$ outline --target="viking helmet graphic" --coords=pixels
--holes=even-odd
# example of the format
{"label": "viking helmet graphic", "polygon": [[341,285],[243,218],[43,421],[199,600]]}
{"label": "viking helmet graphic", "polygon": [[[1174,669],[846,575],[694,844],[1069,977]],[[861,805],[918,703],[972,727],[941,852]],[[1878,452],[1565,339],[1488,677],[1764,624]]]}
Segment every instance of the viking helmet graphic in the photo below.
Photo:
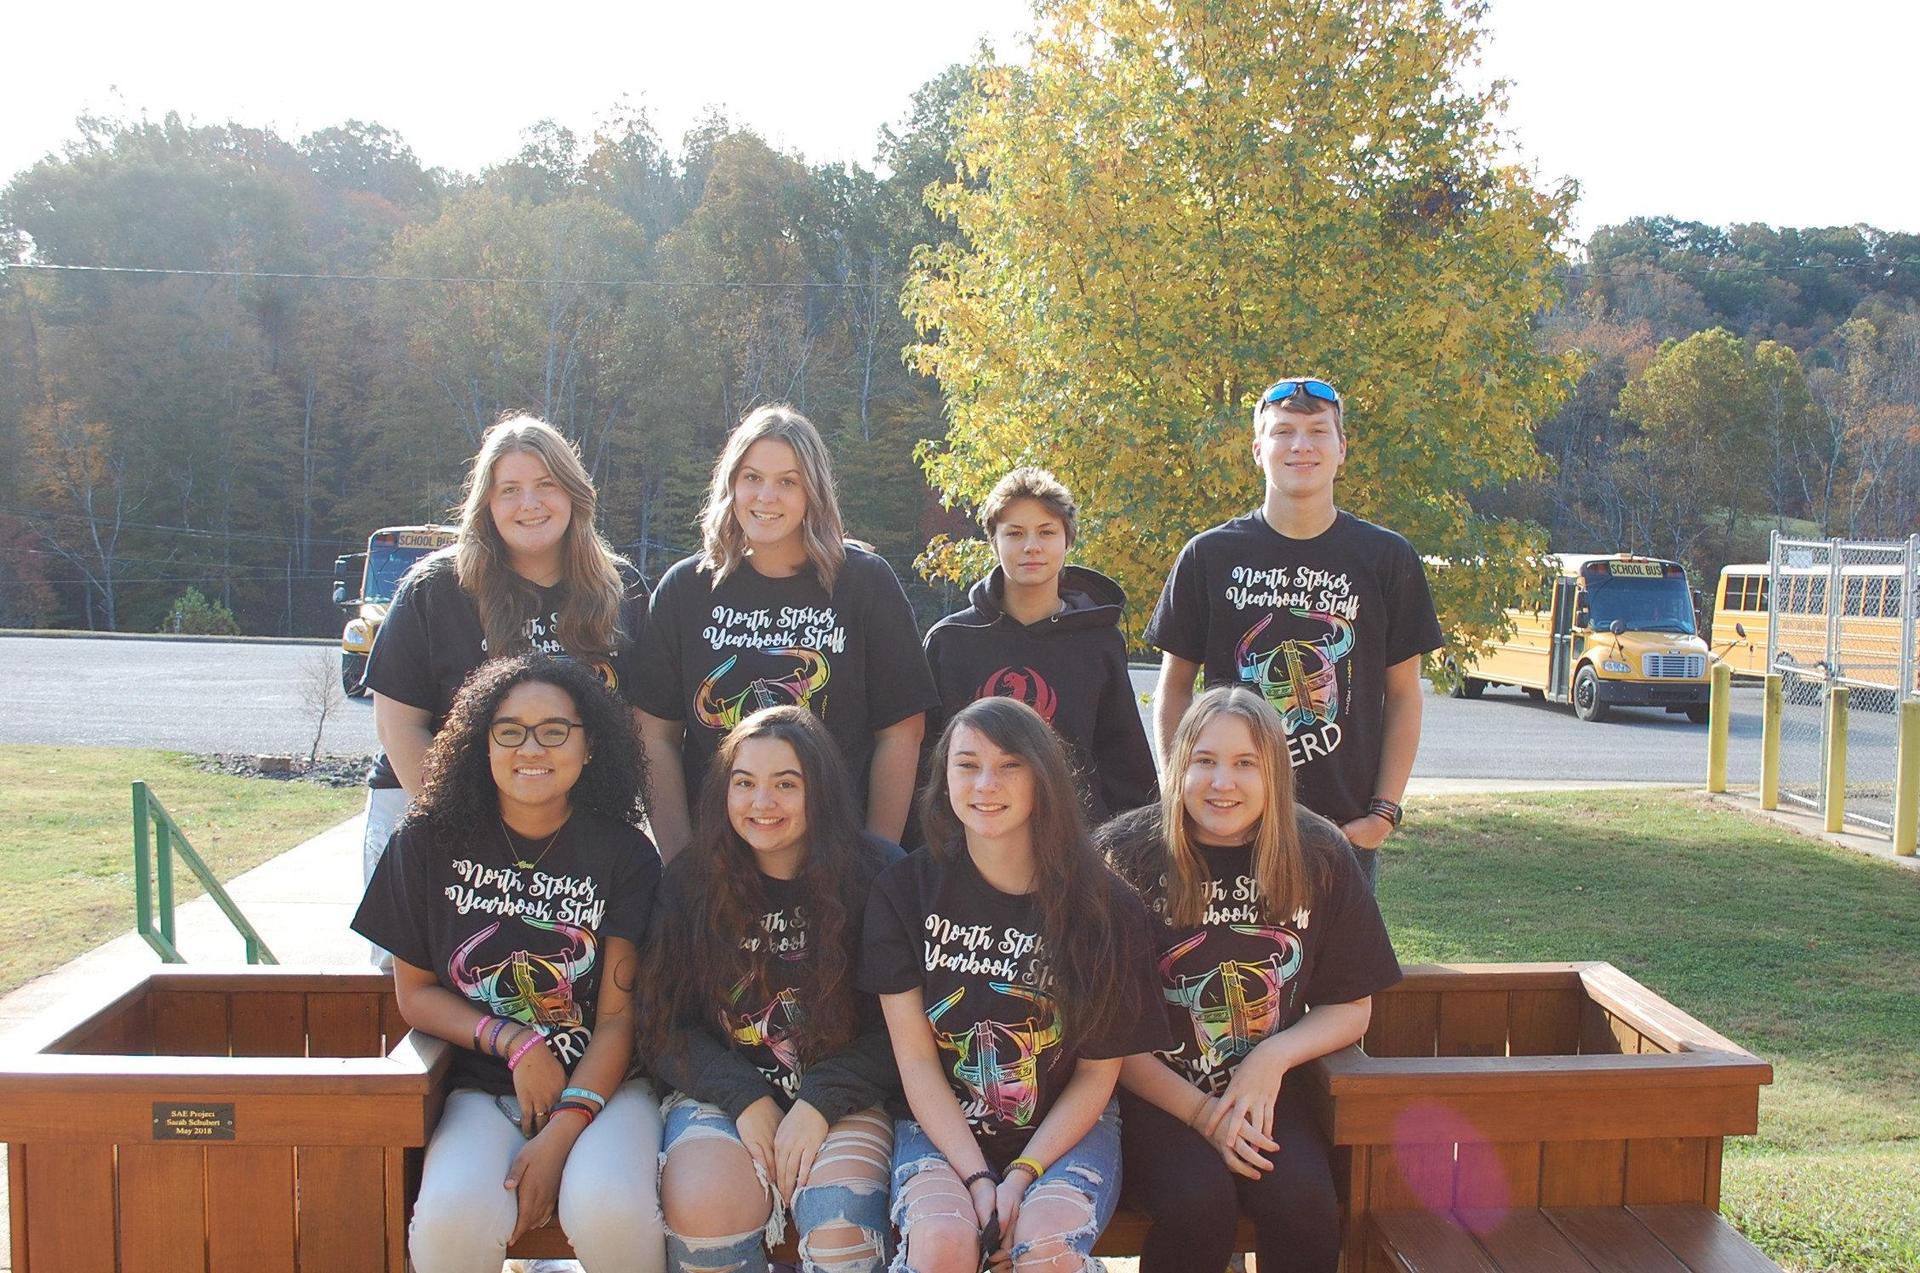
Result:
{"label": "viking helmet graphic", "polygon": [[1243,636],[1236,647],[1239,681],[1260,693],[1279,712],[1290,733],[1295,727],[1336,720],[1340,712],[1337,663],[1350,652],[1355,642],[1350,622],[1329,612],[1293,608],[1290,613],[1325,624],[1331,631],[1314,641],[1285,640],[1264,653],[1254,654],[1254,640],[1273,622],[1273,614],[1266,615]]}

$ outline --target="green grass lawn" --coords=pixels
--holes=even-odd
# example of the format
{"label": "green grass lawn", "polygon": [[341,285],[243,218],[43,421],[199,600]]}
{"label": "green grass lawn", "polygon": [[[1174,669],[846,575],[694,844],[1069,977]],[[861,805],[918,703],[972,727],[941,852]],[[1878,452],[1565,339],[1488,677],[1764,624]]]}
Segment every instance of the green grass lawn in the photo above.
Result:
{"label": "green grass lawn", "polygon": [[1920,874],[1826,845],[1679,793],[1593,792],[1422,801],[1382,865],[1381,902],[1403,962],[1605,959],[1775,1065],[1775,1083],[1762,1091],[1759,1135],[1728,1140],[1722,1208],[1738,1227],[1789,1270],[1907,1273],[1920,1267]]}
{"label": "green grass lawn", "polygon": [[[0,916],[0,947],[10,954],[0,973],[1,994],[134,927],[130,782],[145,779],[220,880],[227,880],[353,814],[364,802],[364,792],[302,783],[240,778],[201,772],[183,755],[154,751],[71,747],[15,746],[0,751],[0,892],[8,901]],[[180,901],[201,891],[189,871],[177,862],[174,883]]]}

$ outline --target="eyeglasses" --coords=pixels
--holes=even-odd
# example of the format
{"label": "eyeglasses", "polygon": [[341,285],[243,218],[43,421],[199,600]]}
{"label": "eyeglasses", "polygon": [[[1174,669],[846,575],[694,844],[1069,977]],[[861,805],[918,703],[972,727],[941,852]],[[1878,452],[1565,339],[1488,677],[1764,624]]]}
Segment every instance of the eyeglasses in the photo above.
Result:
{"label": "eyeglasses", "polygon": [[494,743],[504,748],[512,749],[522,746],[530,734],[541,747],[555,748],[565,745],[574,728],[585,728],[582,722],[558,718],[537,722],[530,726],[518,721],[505,719],[496,720],[490,725],[489,734]]}
{"label": "eyeglasses", "polygon": [[1282,379],[1269,387],[1262,395],[1258,405],[1262,407],[1270,403],[1283,402],[1299,394],[1327,402],[1339,407],[1342,401],[1339,392],[1330,384],[1320,379],[1308,378]]}

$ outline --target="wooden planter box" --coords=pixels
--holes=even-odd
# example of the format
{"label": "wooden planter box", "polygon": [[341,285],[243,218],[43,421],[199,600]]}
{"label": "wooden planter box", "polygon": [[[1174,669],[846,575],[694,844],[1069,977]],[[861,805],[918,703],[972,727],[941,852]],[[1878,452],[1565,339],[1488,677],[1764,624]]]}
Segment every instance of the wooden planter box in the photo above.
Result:
{"label": "wooden planter box", "polygon": [[1772,1081],[1770,1065],[1703,1025],[1605,962],[1519,965],[1434,965],[1409,968],[1401,984],[1375,997],[1371,1027],[1361,1045],[1332,1055],[1302,1073],[1319,1090],[1348,1221],[1344,1267],[1351,1273],[1371,1273],[1384,1266],[1366,1250],[1369,1212],[1418,1211],[1447,1218],[1497,1246],[1538,1226],[1543,1209],[1692,1203],[1714,1212],[1719,1204],[1722,1139],[1756,1131],[1759,1087]]}
{"label": "wooden planter box", "polygon": [[409,1034],[393,1003],[390,978],[377,972],[266,969],[205,972],[168,968],[145,973],[71,1027],[51,1029],[38,1050],[0,1059],[0,1138],[8,1143],[14,1273],[178,1270],[196,1273],[294,1273],[299,1270],[406,1273],[407,1148],[422,1146],[437,1116],[448,1057],[445,1044]]}

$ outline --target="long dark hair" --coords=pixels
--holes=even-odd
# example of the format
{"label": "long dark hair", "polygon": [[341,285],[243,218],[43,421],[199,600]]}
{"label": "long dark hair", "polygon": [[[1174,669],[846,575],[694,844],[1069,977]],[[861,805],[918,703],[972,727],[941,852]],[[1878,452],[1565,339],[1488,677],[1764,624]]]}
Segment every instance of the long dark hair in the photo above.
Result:
{"label": "long dark hair", "polygon": [[950,719],[934,749],[930,763],[930,780],[921,798],[921,817],[929,851],[949,862],[966,853],[964,829],[952,809],[947,763],[957,729],[970,726],[1004,751],[1022,758],[1033,772],[1034,802],[1029,825],[1035,867],[1034,894],[1055,986],[1054,993],[1069,1032],[1083,1038],[1105,1031],[1122,1007],[1124,978],[1115,975],[1123,957],[1112,908],[1115,879],[1091,843],[1071,766],[1057,736],[1034,710],[1013,698],[989,697],[976,700]]}
{"label": "long dark hair", "polygon": [[570,793],[572,807],[633,825],[643,815],[644,761],[628,706],[616,699],[590,667],[571,659],[531,654],[483,663],[460,688],[444,724],[425,754],[422,789],[406,816],[407,823],[423,827],[441,850],[455,853],[479,837],[498,837],[499,799],[490,764],[488,729],[502,701],[517,686],[530,683],[550,684],[569,695],[578,713],[592,758]]}
{"label": "long dark hair", "polygon": [[786,741],[798,756],[805,792],[806,858],[799,874],[807,920],[807,958],[798,963],[796,992],[804,1009],[792,1039],[803,1062],[813,1062],[846,1046],[859,1030],[852,970],[867,889],[883,863],[864,836],[838,747],[814,714],[794,705],[762,710],[740,722],[721,742],[701,786],[692,841],[666,869],[663,906],[645,957],[639,1031],[642,1054],[659,1055],[688,1022],[713,1031],[742,979],[765,979],[770,953],[764,940],[753,953],[740,949],[743,939],[756,934],[768,904],[753,850],[733,831],[726,800],[735,757],[743,744],[755,740]]}

